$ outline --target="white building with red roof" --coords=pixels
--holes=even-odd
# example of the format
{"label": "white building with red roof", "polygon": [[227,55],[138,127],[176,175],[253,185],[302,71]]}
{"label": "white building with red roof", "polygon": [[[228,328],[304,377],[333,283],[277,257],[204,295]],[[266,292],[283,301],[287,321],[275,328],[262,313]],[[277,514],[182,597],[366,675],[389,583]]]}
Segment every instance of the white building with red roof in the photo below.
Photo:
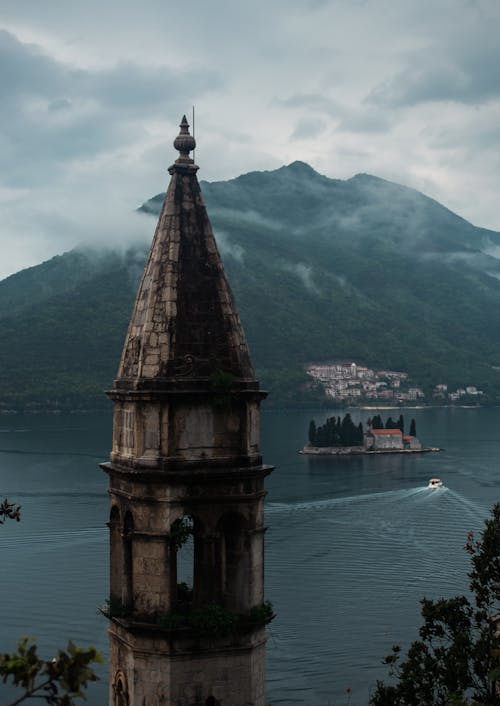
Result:
{"label": "white building with red roof", "polygon": [[404,447],[403,434],[400,429],[371,429],[364,434],[364,444],[366,450],[402,450]]}

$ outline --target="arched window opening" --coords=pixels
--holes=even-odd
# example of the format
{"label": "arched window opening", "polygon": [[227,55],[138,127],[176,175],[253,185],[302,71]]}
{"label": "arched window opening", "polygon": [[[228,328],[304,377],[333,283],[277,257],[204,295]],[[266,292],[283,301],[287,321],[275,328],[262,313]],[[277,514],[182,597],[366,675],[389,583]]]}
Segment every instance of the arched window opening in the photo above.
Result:
{"label": "arched window opening", "polygon": [[115,678],[115,682],[113,686],[114,696],[114,706],[129,706],[129,701],[125,675],[120,671]]}
{"label": "arched window opening", "polygon": [[245,612],[249,607],[248,585],[249,581],[249,553],[246,549],[245,544],[246,540],[245,521],[241,515],[235,514],[229,514],[220,519],[219,525],[221,538],[221,581],[225,607],[229,610],[236,612]]}
{"label": "arched window opening", "polygon": [[216,700],[213,696],[209,696],[206,701],[205,704],[205,706],[220,706],[220,702]]}
{"label": "arched window opening", "polygon": [[195,521],[191,514],[186,514],[176,520],[172,525],[170,531],[170,538],[172,557],[172,566],[171,571],[173,596],[178,608],[188,608],[192,601],[194,573],[194,535]]}
{"label": "arched window opening", "polygon": [[134,529],[133,516],[129,510],[125,515],[123,527],[123,571],[122,594],[122,603],[124,608],[128,611],[133,611],[133,533]]}
{"label": "arched window opening", "polygon": [[111,508],[110,517],[108,525],[110,530],[110,602],[117,601],[121,602],[122,598],[121,593],[121,589],[123,577],[123,554],[121,550],[121,525],[119,508],[116,505]]}

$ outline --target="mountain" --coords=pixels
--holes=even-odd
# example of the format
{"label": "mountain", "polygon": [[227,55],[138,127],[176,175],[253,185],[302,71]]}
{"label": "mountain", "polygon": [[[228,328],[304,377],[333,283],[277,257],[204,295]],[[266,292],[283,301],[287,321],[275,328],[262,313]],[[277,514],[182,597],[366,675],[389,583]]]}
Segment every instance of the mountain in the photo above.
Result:
{"label": "mountain", "polygon": [[[453,386],[477,385],[494,401],[500,394],[500,233],[477,228],[433,200],[416,191],[363,173],[346,180],[328,179],[300,161],[274,171],[249,173],[225,182],[201,183],[204,197],[244,325],[256,368],[275,405],[308,400],[304,363],[348,358],[365,365],[408,371],[415,382],[428,387],[440,382]],[[147,254],[142,249],[133,248],[123,253],[73,251],[0,281],[0,404],[5,407],[40,406],[69,407],[96,406],[114,376],[139,277]],[[164,195],[159,194],[140,207],[145,217],[158,215]]]}

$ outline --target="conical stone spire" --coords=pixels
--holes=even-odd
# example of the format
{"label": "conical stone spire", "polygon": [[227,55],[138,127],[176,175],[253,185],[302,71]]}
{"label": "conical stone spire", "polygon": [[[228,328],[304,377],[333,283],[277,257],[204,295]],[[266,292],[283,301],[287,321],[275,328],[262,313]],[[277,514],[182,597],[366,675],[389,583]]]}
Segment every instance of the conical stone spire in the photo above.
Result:
{"label": "conical stone spire", "polygon": [[205,386],[212,376],[222,373],[229,374],[235,388],[258,389],[245,337],[226,277],[196,176],[197,167],[189,156],[196,144],[190,132],[185,115],[180,125],[181,130],[173,145],[181,154],[168,171],[172,176],[159,219],[152,246],[139,289],[129,327],[114,390],[165,389]]}

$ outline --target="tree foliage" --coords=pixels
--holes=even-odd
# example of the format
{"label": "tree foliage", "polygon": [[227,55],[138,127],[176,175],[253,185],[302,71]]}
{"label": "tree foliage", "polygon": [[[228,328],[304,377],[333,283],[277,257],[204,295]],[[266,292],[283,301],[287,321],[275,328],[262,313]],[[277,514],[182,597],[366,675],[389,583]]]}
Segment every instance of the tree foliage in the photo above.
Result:
{"label": "tree foliage", "polygon": [[418,639],[411,644],[405,659],[401,660],[401,648],[397,645],[393,646],[392,653],[384,659],[395,682],[389,685],[379,680],[369,703],[373,706],[445,706],[472,704],[484,706],[499,706],[500,698],[495,689],[495,681],[500,680],[500,636],[496,623],[500,612],[500,504],[495,504],[478,542],[470,531],[465,547],[471,558],[472,569],[469,574],[471,598],[463,595],[435,600],[422,599],[422,616],[424,621]]}
{"label": "tree foliage", "polygon": [[12,519],[18,522],[20,521],[20,514],[21,506],[15,505],[14,503],[10,503],[6,498],[0,505],[0,524],[4,524],[6,519]]}
{"label": "tree foliage", "polygon": [[36,698],[41,699],[51,706],[73,706],[75,698],[84,698],[84,691],[89,681],[96,681],[97,677],[90,664],[103,661],[95,648],[81,649],[69,641],[66,650],[58,650],[57,656],[45,661],[38,656],[36,643],[30,638],[20,638],[16,652],[0,654],[0,676],[4,684],[10,679],[14,686],[22,689],[22,694],[9,705],[14,706],[28,699]]}
{"label": "tree foliage", "polygon": [[309,441],[311,445],[321,447],[335,447],[358,446],[363,444],[363,427],[361,423],[357,426],[353,422],[350,414],[348,412],[341,421],[341,417],[331,417],[327,419],[324,425],[316,427],[314,420],[311,420],[309,427]]}

